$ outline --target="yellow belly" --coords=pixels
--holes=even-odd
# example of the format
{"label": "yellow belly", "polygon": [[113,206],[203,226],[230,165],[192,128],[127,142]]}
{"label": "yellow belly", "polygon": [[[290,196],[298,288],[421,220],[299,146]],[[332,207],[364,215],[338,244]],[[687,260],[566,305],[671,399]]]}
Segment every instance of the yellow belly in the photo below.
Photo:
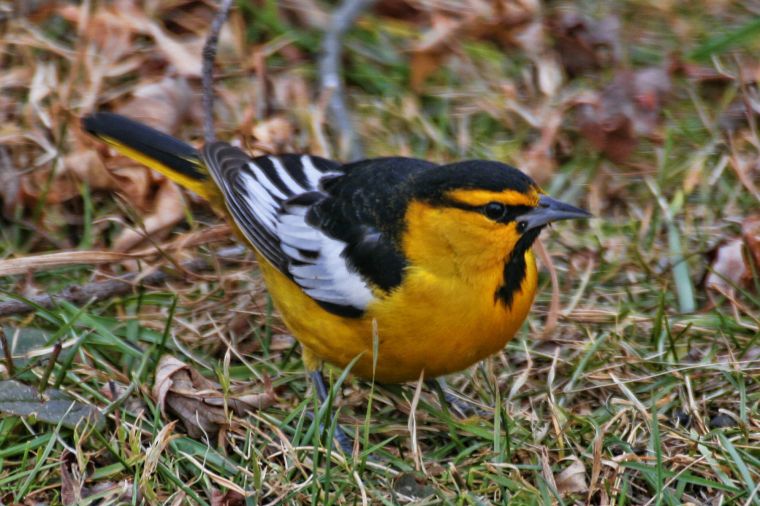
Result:
{"label": "yellow belly", "polygon": [[342,318],[326,311],[301,291],[297,285],[260,257],[260,265],[272,298],[286,325],[310,356],[343,368],[358,356],[351,373],[367,379],[373,378],[373,319],[377,322],[378,357],[374,376],[377,382],[396,383],[418,379],[423,369],[427,379],[461,370],[498,351],[513,337],[522,324],[533,302],[537,281],[536,265],[531,251],[526,254],[527,273],[519,291],[515,294],[511,309],[493,297],[503,275],[500,267],[491,273],[481,273],[476,282],[465,283],[458,279],[440,279],[413,267],[406,272],[403,286],[371,303],[361,318]]}

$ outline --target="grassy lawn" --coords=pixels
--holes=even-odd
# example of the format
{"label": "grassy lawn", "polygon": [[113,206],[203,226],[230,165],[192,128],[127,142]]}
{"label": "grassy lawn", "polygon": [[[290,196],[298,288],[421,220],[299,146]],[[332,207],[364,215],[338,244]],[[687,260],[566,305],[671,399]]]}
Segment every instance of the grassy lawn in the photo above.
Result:
{"label": "grassy lawn", "polygon": [[[496,159],[524,169],[553,197],[588,208],[596,217],[584,223],[561,222],[541,235],[551,262],[541,261],[540,292],[525,326],[500,354],[447,379],[453,389],[483,412],[465,419],[440,403],[436,393],[416,385],[373,385],[329,368],[335,411],[320,406],[304,371],[298,346],[277,317],[251,254],[236,248],[231,233],[205,203],[92,141],[78,126],[78,117],[95,110],[119,111],[201,145],[200,49],[212,18],[211,1],[95,2],[22,2],[21,14],[0,8],[0,311],[5,338],[0,370],[0,504],[514,504],[760,505],[760,268],[760,224],[760,145],[758,126],[760,66],[760,6],[741,2],[506,2],[504,10],[479,15],[477,10],[498,2],[431,2],[380,1],[377,11],[364,14],[345,38],[344,78],[358,137],[367,156],[405,155],[442,162],[470,158]],[[216,74],[218,138],[235,139],[252,152],[306,152],[339,158],[341,151],[318,84],[320,29],[335,2],[240,1],[221,39]],[[2,313],[2,305],[126,276],[133,287],[101,300],[63,301],[22,313]],[[354,455],[340,453],[329,435],[338,422],[356,439]]]}

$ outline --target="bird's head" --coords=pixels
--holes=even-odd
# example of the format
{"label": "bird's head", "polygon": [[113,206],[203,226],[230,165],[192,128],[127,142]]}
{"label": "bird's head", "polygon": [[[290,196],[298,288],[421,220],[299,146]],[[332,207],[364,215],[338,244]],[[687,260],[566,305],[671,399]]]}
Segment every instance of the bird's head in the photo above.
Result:
{"label": "bird's head", "polygon": [[412,263],[463,275],[477,275],[479,269],[488,269],[496,265],[503,265],[513,256],[528,251],[540,232],[547,225],[558,220],[590,217],[588,212],[544,195],[531,178],[513,167],[498,162],[477,160],[456,163],[420,172],[413,180],[411,195],[404,220],[407,227],[403,244],[404,253]]}

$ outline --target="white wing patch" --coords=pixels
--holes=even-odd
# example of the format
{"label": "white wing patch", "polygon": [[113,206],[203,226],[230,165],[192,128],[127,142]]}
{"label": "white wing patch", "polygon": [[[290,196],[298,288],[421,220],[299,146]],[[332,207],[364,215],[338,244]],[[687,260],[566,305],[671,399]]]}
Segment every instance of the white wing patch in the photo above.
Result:
{"label": "white wing patch", "polygon": [[343,255],[346,243],[329,237],[306,222],[307,208],[302,206],[288,206],[281,214],[278,222],[277,235],[281,239],[283,252],[297,262],[291,262],[288,269],[294,280],[303,288],[305,292],[316,300],[341,305],[347,305],[364,310],[374,297],[371,291],[359,274],[349,268]]}
{"label": "white wing patch", "polygon": [[[319,182],[322,177],[326,175],[325,173],[320,172],[315,166],[310,156],[304,154],[301,158],[301,163],[303,167],[305,174],[308,180],[310,185],[314,188],[318,188]],[[329,172],[326,174],[334,174]]]}
{"label": "white wing patch", "polygon": [[[255,217],[270,231],[274,231],[276,227],[277,214],[280,207],[278,203],[260,180],[256,178],[250,172],[242,171],[238,173],[240,187],[245,190],[240,194]],[[255,167],[254,163],[248,165]]]}
{"label": "white wing patch", "polygon": [[[328,236],[307,222],[308,205],[288,204],[288,200],[310,192],[318,191],[320,178],[340,174],[332,171],[321,172],[307,154],[298,159],[304,177],[296,175],[300,180],[306,180],[306,187],[302,185],[289,173],[285,163],[277,157],[268,157],[274,168],[278,181],[272,181],[265,170],[253,160],[226,176],[228,181],[236,180],[232,187],[236,188],[236,192],[227,198],[236,198],[241,205],[233,216],[246,235],[262,253],[271,261],[265,250],[277,249],[275,255],[284,261],[278,267],[287,274],[310,296],[318,301],[365,310],[374,297],[361,275],[349,267],[343,255],[346,243]],[[257,237],[265,237],[254,231],[262,229],[280,244],[257,244]],[[239,213],[247,215],[244,219],[240,219]]]}

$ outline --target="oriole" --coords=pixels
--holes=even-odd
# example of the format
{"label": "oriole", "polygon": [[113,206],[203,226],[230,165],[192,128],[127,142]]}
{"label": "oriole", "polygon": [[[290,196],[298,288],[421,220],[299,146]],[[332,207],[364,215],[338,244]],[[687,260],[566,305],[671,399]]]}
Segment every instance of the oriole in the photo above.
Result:
{"label": "oriole", "polygon": [[[358,357],[351,372],[361,377],[389,383],[428,378],[459,371],[502,349],[524,322],[537,289],[537,269],[531,247],[545,225],[558,220],[590,217],[586,211],[548,197],[526,174],[501,162],[476,160],[441,165],[417,159],[396,157],[369,159],[343,165],[317,156],[289,154],[253,157],[225,142],[214,142],[199,149],[120,115],[98,112],[83,119],[84,129],[113,146],[119,152],[160,172],[209,201],[217,209],[225,213],[242,238],[253,248],[273,301],[287,327],[303,347],[303,360],[310,371],[318,370],[323,361],[343,367]],[[377,354],[374,358],[373,322],[376,322]]]}

